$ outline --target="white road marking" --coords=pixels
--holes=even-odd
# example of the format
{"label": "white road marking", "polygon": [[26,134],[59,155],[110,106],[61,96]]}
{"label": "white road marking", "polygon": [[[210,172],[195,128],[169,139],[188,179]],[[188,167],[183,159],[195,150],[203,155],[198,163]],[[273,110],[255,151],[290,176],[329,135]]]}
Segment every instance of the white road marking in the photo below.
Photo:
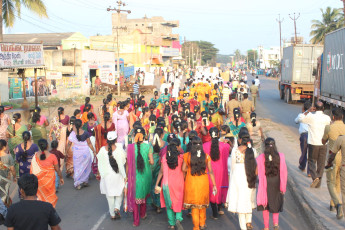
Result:
{"label": "white road marking", "polygon": [[108,213],[107,212],[103,214],[92,228],[91,230],[97,230],[101,224],[106,218]]}

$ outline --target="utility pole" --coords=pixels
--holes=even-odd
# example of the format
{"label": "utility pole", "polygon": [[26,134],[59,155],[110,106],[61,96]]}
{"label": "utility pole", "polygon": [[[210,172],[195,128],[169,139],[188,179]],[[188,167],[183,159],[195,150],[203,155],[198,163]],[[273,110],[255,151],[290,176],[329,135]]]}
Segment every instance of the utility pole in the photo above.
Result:
{"label": "utility pole", "polygon": [[120,0],[121,1],[117,1],[117,7],[119,8],[110,8],[112,7],[107,8],[107,11],[116,11],[118,15],[117,14],[118,18],[117,22],[118,24],[116,28],[117,38],[117,64],[118,82],[117,88],[118,90],[118,96],[120,96],[120,72],[121,74],[120,67],[120,63],[119,46],[119,38],[120,20],[120,14],[121,12],[125,12],[129,14],[132,12],[129,10],[121,10],[122,5],[123,7],[127,5],[126,4]]}
{"label": "utility pole", "polygon": [[[343,6],[344,18],[345,16],[345,0],[339,0],[343,2]],[[345,17],[344,19],[344,26],[345,24]]]}
{"label": "utility pole", "polygon": [[289,17],[292,18],[290,19],[294,21],[294,25],[295,35],[295,46],[297,43],[297,35],[296,22],[299,18],[300,17],[300,13],[299,12],[297,17],[296,18],[296,13],[294,13],[293,19],[289,13]]}
{"label": "utility pole", "polygon": [[284,20],[284,17],[281,21],[280,17],[280,13],[279,15],[279,19],[276,19],[279,24],[279,28],[280,38],[280,59],[282,59],[282,45],[281,30],[281,24]]}
{"label": "utility pole", "polygon": [[194,44],[192,42],[192,64],[194,70],[194,52],[193,48]]}

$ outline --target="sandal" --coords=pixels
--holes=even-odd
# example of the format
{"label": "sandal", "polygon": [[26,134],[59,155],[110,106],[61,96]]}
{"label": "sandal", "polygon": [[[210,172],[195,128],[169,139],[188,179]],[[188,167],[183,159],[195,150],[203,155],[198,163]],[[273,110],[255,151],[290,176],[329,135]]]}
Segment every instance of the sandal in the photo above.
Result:
{"label": "sandal", "polygon": [[178,220],[177,219],[176,224],[177,230],[184,230],[184,229],[180,221]]}
{"label": "sandal", "polygon": [[111,216],[111,220],[116,220],[116,216]]}
{"label": "sandal", "polygon": [[218,220],[218,217],[215,217],[212,215],[209,217],[214,220]]}
{"label": "sandal", "polygon": [[275,225],[273,229],[275,230],[279,230],[279,225]]}
{"label": "sandal", "polygon": [[85,182],[81,184],[83,185],[81,186],[85,187],[89,187],[89,184],[86,182]]}
{"label": "sandal", "polygon": [[248,223],[246,224],[247,230],[252,230],[253,228],[252,224],[250,223]]}
{"label": "sandal", "polygon": [[79,184],[76,188],[77,190],[81,190],[82,186],[80,185]]}
{"label": "sandal", "polygon": [[200,227],[200,230],[205,230],[207,227],[206,223],[205,225]]}
{"label": "sandal", "polygon": [[147,214],[145,214],[145,216],[140,219],[146,220],[145,219],[147,218]]}
{"label": "sandal", "polygon": [[158,214],[162,213],[162,209],[158,207],[156,209],[157,214]]}
{"label": "sandal", "polygon": [[121,216],[119,211],[117,209],[115,212],[115,218],[117,219],[121,219]]}
{"label": "sandal", "polygon": [[168,229],[175,229],[175,226],[169,225]]}
{"label": "sandal", "polygon": [[225,214],[224,211],[219,211],[218,214],[220,215],[224,215]]}

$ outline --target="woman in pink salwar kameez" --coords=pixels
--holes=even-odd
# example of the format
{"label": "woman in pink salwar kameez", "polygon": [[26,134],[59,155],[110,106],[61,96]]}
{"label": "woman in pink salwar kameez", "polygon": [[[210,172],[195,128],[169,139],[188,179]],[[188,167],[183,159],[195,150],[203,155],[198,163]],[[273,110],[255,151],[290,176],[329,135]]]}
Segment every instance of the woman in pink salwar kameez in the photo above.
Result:
{"label": "woman in pink salwar kameez", "polygon": [[[180,143],[179,139],[175,138],[169,142],[169,144],[167,147],[167,153],[163,155],[161,161],[162,165],[156,181],[155,192],[158,193],[160,192],[160,202],[162,208],[166,207],[169,225],[169,229],[174,229],[175,224],[178,229],[182,229],[181,221],[183,220],[182,214],[184,193],[184,174],[182,170],[183,159],[183,155],[179,150]],[[160,180],[161,182],[161,186],[159,186]]]}
{"label": "woman in pink salwar kameez", "polygon": [[264,230],[269,230],[269,213],[273,213],[273,218],[274,230],[279,230],[279,212],[283,212],[284,195],[286,191],[287,179],[287,168],[284,154],[278,153],[275,142],[274,138],[267,138],[265,141],[265,148],[264,153],[257,157],[257,167],[258,171],[259,183],[257,197],[257,206],[259,211],[263,211],[263,217],[265,226]]}
{"label": "woman in pink salwar kameez", "polygon": [[128,134],[129,130],[129,114],[127,110],[125,110],[125,108],[127,105],[127,103],[125,102],[118,102],[120,109],[116,111],[113,115],[112,119],[115,126],[115,131],[117,134],[117,143],[121,143],[123,145],[125,144],[125,140]]}
{"label": "woman in pink salwar kameez", "polygon": [[204,143],[203,146],[204,152],[211,157],[211,164],[215,178],[217,190],[218,191],[216,195],[213,194],[213,185],[210,179],[209,187],[210,191],[209,193],[210,195],[210,202],[213,214],[212,219],[218,219],[218,216],[224,214],[224,212],[220,210],[222,204],[226,202],[226,198],[227,194],[229,181],[228,178],[227,159],[228,161],[230,147],[227,143],[219,142],[219,131],[217,127],[213,127],[208,131],[211,137],[211,141]]}

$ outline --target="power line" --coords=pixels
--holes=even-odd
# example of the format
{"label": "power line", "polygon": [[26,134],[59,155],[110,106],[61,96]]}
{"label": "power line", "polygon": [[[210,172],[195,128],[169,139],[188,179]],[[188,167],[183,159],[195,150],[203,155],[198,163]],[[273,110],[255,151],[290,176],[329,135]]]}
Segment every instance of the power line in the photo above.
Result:
{"label": "power line", "polygon": [[19,17],[20,16],[14,15],[15,17],[21,20],[37,27],[51,32],[56,33],[55,31],[48,29],[34,23]]}

